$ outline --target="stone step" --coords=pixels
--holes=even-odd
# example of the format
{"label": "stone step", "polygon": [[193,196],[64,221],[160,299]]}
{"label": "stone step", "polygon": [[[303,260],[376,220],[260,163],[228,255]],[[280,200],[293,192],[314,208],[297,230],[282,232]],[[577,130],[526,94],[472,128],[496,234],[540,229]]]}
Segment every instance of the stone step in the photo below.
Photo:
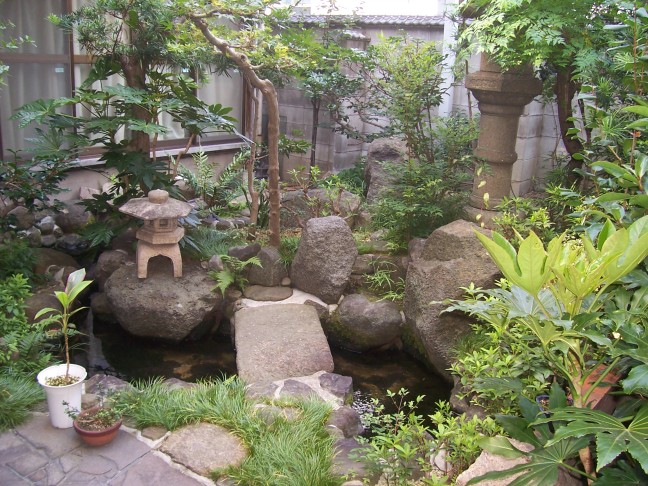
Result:
{"label": "stone step", "polygon": [[236,312],[234,322],[235,343],[238,374],[242,379],[249,383],[267,382],[294,377],[310,375],[318,371],[332,372],[334,367],[331,351],[321,326],[316,309],[312,306],[301,304],[275,304],[260,307],[244,308]]}

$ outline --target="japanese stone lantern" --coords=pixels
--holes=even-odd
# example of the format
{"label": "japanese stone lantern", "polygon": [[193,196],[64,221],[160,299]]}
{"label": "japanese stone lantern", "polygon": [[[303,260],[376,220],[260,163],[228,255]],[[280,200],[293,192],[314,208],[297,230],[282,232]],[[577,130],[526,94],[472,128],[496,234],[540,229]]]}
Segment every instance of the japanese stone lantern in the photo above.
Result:
{"label": "japanese stone lantern", "polygon": [[137,249],[137,273],[139,278],[146,278],[149,258],[160,255],[170,258],[173,264],[174,277],[182,277],[182,261],[178,242],[184,235],[184,229],[178,224],[178,218],[185,217],[190,213],[191,208],[189,204],[169,197],[168,192],[163,190],[153,190],[148,193],[148,197],[132,199],[119,208],[120,212],[136,218],[144,220],[144,226],[137,231],[136,236],[138,240]]}

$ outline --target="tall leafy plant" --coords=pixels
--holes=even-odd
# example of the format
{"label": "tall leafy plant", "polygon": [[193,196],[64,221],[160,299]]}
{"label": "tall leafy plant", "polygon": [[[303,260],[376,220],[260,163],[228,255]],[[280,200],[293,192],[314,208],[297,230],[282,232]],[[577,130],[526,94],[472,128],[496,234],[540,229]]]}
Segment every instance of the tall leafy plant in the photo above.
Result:
{"label": "tall leafy plant", "polygon": [[93,281],[85,280],[85,269],[82,268],[70,274],[64,290],[54,292],[56,298],[61,305],[61,309],[57,309],[48,307],[41,309],[35,316],[35,320],[49,314],[45,319],[43,324],[47,326],[54,324],[58,326],[58,329],[54,329],[54,333],[59,333],[63,337],[66,372],[64,376],[50,378],[56,380],[56,384],[52,383],[53,386],[61,386],[71,384],[69,381],[78,379],[69,375],[70,358],[69,349],[69,337],[73,332],[75,327],[71,320],[72,317],[85,308],[74,308],[74,302],[79,296]]}
{"label": "tall leafy plant", "polygon": [[369,208],[373,215],[373,224],[387,230],[387,238],[398,247],[404,247],[411,238],[428,236],[434,229],[461,216],[468,194],[464,185],[470,178],[469,169],[472,165],[471,154],[471,142],[477,135],[475,123],[463,117],[452,117],[448,119],[434,119],[430,136],[434,138],[432,159],[424,157],[409,160],[404,164],[386,165],[386,169],[392,176],[393,182],[376,204]]}
{"label": "tall leafy plant", "polygon": [[[101,194],[86,202],[86,206],[98,215],[97,223],[89,226],[86,235],[93,245],[105,244],[128,223],[114,208],[131,198],[144,196],[151,189],[163,188],[171,190],[179,156],[168,164],[157,159],[156,148],[159,139],[170,131],[162,122],[162,117],[170,118],[190,134],[187,149],[196,136],[211,131],[234,131],[232,118],[228,116],[230,109],[219,104],[209,105],[196,98],[197,81],[176,72],[182,69],[199,75],[203,66],[210,63],[217,72],[224,72],[229,64],[220,62],[206,49],[194,45],[192,49],[173,48],[183,35],[176,28],[179,13],[177,4],[156,0],[142,0],[135,2],[120,0],[96,0],[84,4],[69,15],[50,16],[50,20],[67,32],[73,33],[80,44],[93,58],[93,64],[88,77],[72,96],[53,100],[41,100],[23,105],[14,116],[21,126],[36,124],[47,127],[37,129],[38,137],[33,143],[47,147],[59,163],[68,163],[75,159],[83,148],[99,144],[104,149],[102,157],[106,168],[114,171],[114,183],[109,192]],[[112,84],[114,78],[121,80],[123,84]],[[48,171],[55,177],[59,172]]]}
{"label": "tall leafy plant", "polygon": [[[530,337],[541,349],[543,359],[552,371],[556,382],[565,386],[571,396],[575,410],[595,406],[601,398],[594,392],[605,383],[619,380],[621,360],[634,354],[635,363],[640,356],[637,331],[646,327],[642,317],[648,306],[642,290],[639,302],[632,302],[623,289],[615,289],[614,285],[636,268],[648,255],[648,215],[637,220],[627,228],[618,229],[608,220],[594,241],[584,234],[580,241],[566,240],[564,235],[552,239],[546,248],[532,231],[521,243],[517,251],[508,241],[494,231],[492,240],[479,232],[478,237],[506,278],[512,285],[511,290],[501,293],[484,291],[492,298],[458,307],[478,315],[487,315],[493,312],[493,299],[500,299],[505,303],[502,319],[513,319],[526,329]],[[546,443],[542,453],[554,466],[566,457],[553,454],[559,450],[566,454],[567,441],[560,442],[559,438],[580,439],[579,455],[585,470],[584,474],[591,478],[595,471],[590,449],[581,436],[596,432],[590,428],[587,432],[559,435],[557,439]],[[643,389],[648,382],[636,371],[628,385]],[[566,411],[573,421],[580,420],[577,412]],[[606,437],[597,437],[599,447],[605,443]],[[632,305],[639,309],[633,313]]]}
{"label": "tall leafy plant", "polygon": [[[402,36],[382,38],[376,45],[370,46],[364,54],[357,55],[347,68],[352,72],[346,89],[338,91],[337,98],[332,98],[329,108],[340,131],[352,137],[368,140],[395,135],[403,137],[406,142],[410,157],[431,163],[435,161],[434,108],[440,105],[444,92],[442,71],[445,59],[435,43]],[[373,127],[371,133],[365,134],[350,120],[350,111],[364,123]]]}

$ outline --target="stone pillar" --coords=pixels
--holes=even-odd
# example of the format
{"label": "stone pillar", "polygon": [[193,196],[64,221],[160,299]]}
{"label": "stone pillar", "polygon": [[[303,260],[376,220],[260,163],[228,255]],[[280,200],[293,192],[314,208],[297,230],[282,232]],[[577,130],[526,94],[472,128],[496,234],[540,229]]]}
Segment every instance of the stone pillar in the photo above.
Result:
{"label": "stone pillar", "polygon": [[[501,67],[488,59],[486,55],[482,53],[480,70],[467,76],[465,85],[477,99],[480,112],[480,133],[474,155],[486,162],[490,169],[475,177],[472,194],[470,200],[470,207],[481,209],[491,209],[502,201],[502,198],[510,195],[512,167],[517,158],[515,150],[519,119],[526,105],[537,95],[541,93],[541,81],[533,76],[530,67],[516,72],[510,71],[502,72]],[[484,206],[484,193],[489,195],[488,208]]]}

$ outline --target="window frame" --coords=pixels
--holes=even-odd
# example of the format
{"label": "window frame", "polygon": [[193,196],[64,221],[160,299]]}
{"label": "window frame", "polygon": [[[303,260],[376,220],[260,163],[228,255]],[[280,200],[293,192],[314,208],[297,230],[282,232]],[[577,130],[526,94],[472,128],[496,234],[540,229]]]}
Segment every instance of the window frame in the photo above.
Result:
{"label": "window frame", "polygon": [[[77,79],[75,67],[83,65],[92,65],[92,59],[91,55],[79,53],[73,34],[61,33],[65,37],[63,44],[67,46],[67,52],[62,54],[23,53],[15,52],[0,52],[0,61],[6,64],[13,64],[64,65],[68,70],[66,82],[67,88],[64,96],[71,96],[78,87],[82,80]],[[195,137],[190,146],[189,154],[196,148],[201,148],[210,152],[230,151],[237,147],[245,145],[237,136],[226,136],[222,138],[204,137]],[[156,144],[156,157],[183,152],[189,141],[189,137],[185,132],[185,137],[165,140],[158,140]],[[81,166],[94,165],[103,165],[99,160],[104,150],[100,146],[84,148],[77,161]],[[240,103],[239,107],[240,115],[237,128],[241,133],[245,133],[246,123],[245,81],[241,78],[238,86]],[[5,157],[5,143],[2,132],[2,123],[9,121],[0,119],[0,160]],[[70,13],[74,10],[73,5],[73,0],[61,0],[64,13]],[[197,81],[196,73],[192,71],[188,74]],[[10,104],[11,113],[19,107]],[[77,107],[73,106],[73,114],[77,115]],[[193,93],[198,96],[198,88]],[[85,2],[81,0],[81,4]]]}

